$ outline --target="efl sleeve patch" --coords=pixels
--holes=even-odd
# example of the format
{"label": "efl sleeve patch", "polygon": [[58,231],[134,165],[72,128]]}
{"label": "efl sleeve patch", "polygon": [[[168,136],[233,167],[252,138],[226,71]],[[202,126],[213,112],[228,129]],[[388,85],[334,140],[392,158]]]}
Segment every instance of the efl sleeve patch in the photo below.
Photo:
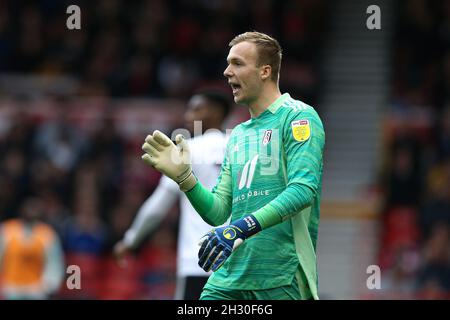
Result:
{"label": "efl sleeve patch", "polygon": [[303,119],[302,120],[298,120],[294,121],[291,123],[292,133],[295,140],[301,142],[306,141],[310,138],[311,132],[310,127],[309,120]]}

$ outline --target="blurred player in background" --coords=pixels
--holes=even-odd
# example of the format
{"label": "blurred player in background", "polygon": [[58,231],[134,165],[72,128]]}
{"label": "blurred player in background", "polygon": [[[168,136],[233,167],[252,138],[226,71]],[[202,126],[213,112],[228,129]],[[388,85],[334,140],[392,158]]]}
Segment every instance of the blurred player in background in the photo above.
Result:
{"label": "blurred player in background", "polygon": [[175,181],[204,220],[213,226],[219,226],[232,216],[230,225],[213,229],[203,237],[199,254],[199,265],[206,271],[214,271],[201,293],[201,299],[221,300],[226,299],[318,299],[318,284],[316,252],[323,165],[323,153],[325,135],[321,120],[313,107],[292,98],[286,93],[282,95],[279,88],[279,76],[282,52],[278,41],[267,35],[256,32],[248,32],[235,37],[230,43],[230,50],[227,59],[228,65],[224,72],[232,89],[235,102],[248,106],[251,119],[238,125],[233,131],[227,145],[226,154],[218,181],[212,192],[204,187],[187,161],[191,153],[195,155],[197,150],[190,151],[181,134],[176,137],[177,146],[166,136],[157,130],[146,138],[143,149],[146,153],[142,157],[144,161]]}
{"label": "blurred player in background", "polygon": [[[148,234],[152,232],[164,218],[177,199],[181,200],[180,224],[178,242],[177,277],[177,287],[175,299],[191,300],[199,298],[202,289],[207,280],[209,275],[199,267],[197,262],[198,240],[198,232],[206,233],[211,227],[202,220],[178,187],[176,183],[163,175],[158,186],[151,196],[146,200],[139,210],[131,227],[126,233],[124,239],[116,244],[114,251],[121,264],[125,262],[124,258],[131,250],[136,248]],[[226,144],[226,136],[223,132],[223,124],[230,110],[230,102],[223,94],[213,91],[206,91],[193,95],[188,103],[188,107],[185,116],[185,125],[194,133],[194,120],[202,129],[202,135],[193,137],[189,142],[190,148],[195,151],[192,158],[193,168],[206,187],[211,188],[213,187],[219,174]]]}
{"label": "blurred player in background", "polygon": [[1,295],[7,299],[47,299],[57,292],[60,287],[64,274],[64,264],[63,253],[59,238],[50,226],[40,221],[42,217],[42,206],[38,198],[28,198],[21,207],[22,218],[8,220],[0,225],[0,281]]}

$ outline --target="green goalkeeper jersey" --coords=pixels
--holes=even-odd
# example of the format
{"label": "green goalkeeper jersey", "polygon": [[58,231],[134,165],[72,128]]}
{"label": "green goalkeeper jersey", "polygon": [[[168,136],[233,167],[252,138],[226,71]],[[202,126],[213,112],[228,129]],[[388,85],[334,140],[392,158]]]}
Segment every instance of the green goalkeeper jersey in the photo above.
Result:
{"label": "green goalkeeper jersey", "polygon": [[284,94],[258,116],[242,123],[234,129],[229,139],[221,172],[216,185],[212,191],[208,191],[199,183],[186,194],[193,205],[205,221],[213,225],[223,224],[230,216],[232,222],[250,214],[254,215],[261,225],[263,230],[247,240],[233,252],[220,269],[211,275],[208,281],[211,285],[240,290],[257,290],[273,288],[291,284],[297,271],[301,270],[312,297],[317,298],[317,287],[316,246],[318,230],[325,136],[322,123],[314,108],[300,101],[292,99],[288,94]]}

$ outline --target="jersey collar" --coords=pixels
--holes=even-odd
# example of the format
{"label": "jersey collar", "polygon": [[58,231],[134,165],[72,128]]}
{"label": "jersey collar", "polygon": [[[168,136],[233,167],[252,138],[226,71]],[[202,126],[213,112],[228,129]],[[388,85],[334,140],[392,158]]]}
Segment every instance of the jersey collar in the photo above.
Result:
{"label": "jersey collar", "polygon": [[265,115],[269,112],[273,114],[275,114],[280,107],[284,104],[286,100],[290,98],[290,97],[289,93],[285,93],[278,98],[265,110],[257,117],[255,118],[251,118],[241,124],[245,125],[249,125],[253,123]]}
{"label": "jersey collar", "polygon": [[282,95],[273,102],[267,109],[269,111],[273,114],[277,113],[276,112],[290,96],[289,93],[285,93]]}

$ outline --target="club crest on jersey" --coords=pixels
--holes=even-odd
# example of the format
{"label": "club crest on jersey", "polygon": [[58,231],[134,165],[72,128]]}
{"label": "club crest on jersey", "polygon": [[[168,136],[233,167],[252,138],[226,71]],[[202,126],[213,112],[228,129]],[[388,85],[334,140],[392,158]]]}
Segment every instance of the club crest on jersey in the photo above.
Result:
{"label": "club crest on jersey", "polygon": [[296,141],[302,142],[308,140],[310,137],[311,132],[310,127],[309,120],[305,119],[301,119],[303,120],[298,120],[294,121],[291,123],[292,131],[293,136]]}
{"label": "club crest on jersey", "polygon": [[268,130],[266,130],[264,134],[263,141],[262,139],[262,144],[265,146],[266,145],[270,142],[272,134],[272,130],[270,129]]}

